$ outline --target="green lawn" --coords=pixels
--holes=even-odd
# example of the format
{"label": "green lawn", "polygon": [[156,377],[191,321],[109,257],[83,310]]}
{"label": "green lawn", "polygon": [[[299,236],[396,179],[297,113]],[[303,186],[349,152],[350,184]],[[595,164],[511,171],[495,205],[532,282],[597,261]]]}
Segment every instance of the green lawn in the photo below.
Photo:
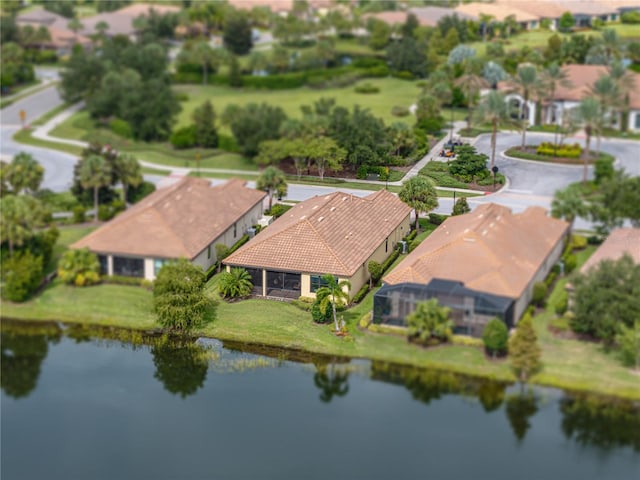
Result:
{"label": "green lawn", "polygon": [[[309,105],[323,97],[327,98],[332,97],[336,99],[337,104],[351,109],[354,105],[358,104],[371,110],[374,115],[381,118],[388,124],[397,121],[413,124],[414,120],[413,116],[403,117],[394,117],[391,113],[392,106],[400,106],[407,107],[416,102],[420,91],[415,82],[388,77],[389,78],[366,79],[358,83],[369,83],[380,88],[380,92],[376,94],[361,94],[354,92],[355,84],[349,87],[324,89],[320,90],[305,87],[291,90],[274,90],[236,89],[222,86],[178,85],[174,87],[175,91],[186,93],[189,97],[188,101],[182,103],[183,108],[178,119],[178,126],[183,126],[191,123],[191,115],[194,109],[202,104],[205,100],[210,100],[220,115],[229,104],[244,105],[250,103],[266,103],[279,106],[291,117],[301,117],[301,105]],[[222,133],[229,133],[228,129],[222,128]],[[449,120],[449,114],[445,111],[444,116]],[[462,114],[456,111],[457,116]]]}
{"label": "green lawn", "polygon": [[21,129],[13,137],[14,140],[18,142],[38,147],[61,151],[74,155],[79,156],[81,155],[83,149],[77,146],[43,140],[32,137],[30,130]]}

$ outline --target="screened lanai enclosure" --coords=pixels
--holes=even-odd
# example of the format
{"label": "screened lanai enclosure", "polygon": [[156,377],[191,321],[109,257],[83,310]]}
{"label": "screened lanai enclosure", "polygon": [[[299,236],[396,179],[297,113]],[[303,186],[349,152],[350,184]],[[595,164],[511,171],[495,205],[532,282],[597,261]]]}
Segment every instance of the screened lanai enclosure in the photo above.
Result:
{"label": "screened lanai enclosure", "polygon": [[436,298],[441,305],[451,308],[451,318],[454,323],[456,333],[480,336],[484,326],[490,319],[497,317],[503,320],[510,329],[513,325],[513,319],[514,299],[493,295],[468,289],[462,283],[450,280],[434,279],[427,284],[405,283],[394,285],[385,285],[374,295],[373,323],[406,326],[406,317],[414,311],[417,303],[431,299]]}

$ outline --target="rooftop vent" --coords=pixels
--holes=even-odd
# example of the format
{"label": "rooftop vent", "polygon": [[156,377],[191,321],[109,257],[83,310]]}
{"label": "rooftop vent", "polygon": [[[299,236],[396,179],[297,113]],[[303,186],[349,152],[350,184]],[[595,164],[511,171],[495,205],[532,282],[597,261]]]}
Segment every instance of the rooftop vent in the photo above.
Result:
{"label": "rooftop vent", "polygon": [[324,220],[324,217],[322,216],[318,218],[318,222],[320,222]]}

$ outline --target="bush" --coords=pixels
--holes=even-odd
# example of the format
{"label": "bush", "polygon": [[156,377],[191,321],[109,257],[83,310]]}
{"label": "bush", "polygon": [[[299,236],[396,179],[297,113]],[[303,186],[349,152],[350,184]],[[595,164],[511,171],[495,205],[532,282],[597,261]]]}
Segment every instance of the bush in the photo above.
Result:
{"label": "bush", "polygon": [[253,287],[250,274],[244,268],[232,268],[228,272],[226,271],[221,274],[217,284],[218,290],[221,295],[226,298],[237,298],[246,297],[251,294]]}
{"label": "bush", "polygon": [[372,94],[379,93],[380,91],[379,87],[373,85],[369,83],[364,83],[364,84],[356,86],[355,88],[355,92],[357,93],[366,94]]}
{"label": "bush", "polygon": [[127,202],[131,204],[135,204],[156,190],[155,186],[152,182],[143,181],[137,186],[130,186],[127,190]]}
{"label": "bush", "polygon": [[154,309],[158,317],[159,322],[166,328],[182,330],[201,325],[211,311],[214,305],[204,292],[205,282],[205,275],[201,268],[195,266],[185,259],[180,260],[166,264],[161,268],[155,281],[153,289]]}
{"label": "bush", "polygon": [[391,110],[391,114],[394,116],[399,117],[405,117],[409,115],[410,111],[408,107],[400,106],[393,106]]}
{"label": "bush", "polygon": [[361,179],[366,179],[368,174],[368,170],[367,166],[364,165],[360,165],[362,166],[358,167],[356,175],[356,178]]}
{"label": "bush", "polygon": [[393,76],[400,79],[407,80],[413,80],[414,76],[411,72],[407,71],[401,71],[399,72],[393,72]]}
{"label": "bush", "polygon": [[595,183],[599,185],[605,180],[611,179],[614,174],[613,158],[604,157],[606,158],[599,158],[595,161],[594,168]]}
{"label": "bush", "polygon": [[315,323],[320,323],[322,324],[331,323],[333,319],[332,309],[328,307],[323,314],[321,310],[320,304],[323,299],[321,296],[317,296],[314,302],[311,307],[311,312],[312,318]]}
{"label": "bush", "polygon": [[191,148],[195,146],[197,141],[197,127],[194,125],[190,125],[176,130],[171,134],[170,141],[174,148],[179,149],[184,149]]}
{"label": "bush", "polygon": [[124,120],[116,118],[117,119],[112,119],[109,123],[109,127],[113,133],[122,137],[128,139],[132,138],[133,134],[131,127],[128,122]]}
{"label": "bush", "polygon": [[150,288],[153,284],[152,282],[146,279],[137,277],[131,277],[115,275],[103,275],[100,279],[101,283],[118,285],[143,287]]}
{"label": "bush", "polygon": [[405,241],[410,242],[416,238],[418,232],[416,231],[418,230],[412,230],[409,234],[408,233],[404,239]]}
{"label": "bush", "polygon": [[361,289],[355,295],[352,300],[353,303],[360,303],[365,297],[369,292],[369,284],[365,283]]}
{"label": "bush", "polygon": [[227,152],[239,152],[239,147],[235,138],[231,135],[219,134],[218,139],[218,148]]}
{"label": "bush", "polygon": [[87,211],[86,207],[85,207],[81,205],[76,205],[72,210],[72,219],[73,223],[84,223],[86,220],[86,211]]}
{"label": "bush", "polygon": [[586,248],[587,244],[587,238],[583,236],[575,234],[574,233],[571,237],[571,246],[572,250],[581,250]]}
{"label": "bush", "polygon": [[[188,101],[190,97],[189,96],[186,92],[174,92],[174,96],[178,102],[186,102]],[[200,66],[198,66],[198,70],[200,70]]]}
{"label": "bush", "polygon": [[582,147],[576,143],[572,145],[558,145],[551,142],[543,142],[536,148],[536,154],[553,157],[574,158],[579,158],[582,153]]}
{"label": "bush", "polygon": [[446,215],[434,213],[429,213],[428,217],[429,219],[429,223],[433,224],[434,225],[440,225],[449,217]]}
{"label": "bush", "polygon": [[2,289],[2,297],[7,300],[14,302],[24,302],[39,286],[43,276],[43,260],[41,256],[34,256],[29,250],[16,253],[6,261],[3,261],[3,267],[5,279],[4,285]]}
{"label": "bush", "polygon": [[547,285],[543,282],[536,282],[533,287],[532,302],[535,306],[542,307],[544,306],[547,293]]}
{"label": "bush", "polygon": [[560,294],[560,296],[556,302],[554,308],[556,314],[558,315],[562,315],[567,311],[568,307],[568,294],[567,292],[563,290]]}
{"label": "bush", "polygon": [[408,251],[409,253],[415,250],[420,244],[421,243],[420,240],[414,240],[409,244]]}
{"label": "bush", "polygon": [[387,259],[383,262],[382,267],[383,274],[381,276],[386,272],[399,256],[400,255],[400,251],[399,249],[395,249]]}
{"label": "bush", "polygon": [[383,273],[382,265],[376,261],[370,260],[367,265],[368,271],[371,276],[372,283],[375,285],[380,279]]}
{"label": "bush", "polygon": [[506,325],[500,318],[492,318],[485,326],[482,333],[482,338],[486,351],[494,357],[506,353],[508,341],[508,330]]}
{"label": "bush", "polygon": [[563,259],[565,274],[569,274],[570,273],[576,268],[577,264],[577,258],[575,254],[570,253],[570,254],[563,256]]}
{"label": "bush", "polygon": [[265,213],[274,217],[274,218],[278,218],[292,208],[292,206],[290,205],[280,204],[278,203],[273,205],[271,209],[266,212]]}
{"label": "bush", "polygon": [[548,275],[544,282],[544,283],[548,290],[556,279],[557,275],[554,271],[551,271]]}
{"label": "bush", "polygon": [[622,13],[620,19],[622,23],[631,24],[640,24],[640,12],[636,10],[632,11],[629,11]]}
{"label": "bush", "polygon": [[96,284],[100,282],[100,265],[97,256],[92,252],[86,249],[69,250],[63,254],[59,261],[57,270],[58,276],[64,283],[81,287]]}
{"label": "bush", "polygon": [[107,204],[99,205],[98,212],[98,217],[100,221],[108,221],[115,217],[117,214],[125,209],[125,207],[121,200],[115,199],[111,204]]}

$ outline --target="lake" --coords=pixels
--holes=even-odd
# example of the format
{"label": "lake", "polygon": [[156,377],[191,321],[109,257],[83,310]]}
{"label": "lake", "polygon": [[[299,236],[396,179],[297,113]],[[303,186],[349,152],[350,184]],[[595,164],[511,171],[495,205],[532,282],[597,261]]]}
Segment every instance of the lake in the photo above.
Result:
{"label": "lake", "polygon": [[226,345],[214,340],[182,341],[130,332],[53,324],[28,325],[3,321],[1,377],[1,479],[30,479],[440,479],[640,479],[640,404],[539,388],[524,388],[442,372],[366,361],[321,357],[244,345]]}

